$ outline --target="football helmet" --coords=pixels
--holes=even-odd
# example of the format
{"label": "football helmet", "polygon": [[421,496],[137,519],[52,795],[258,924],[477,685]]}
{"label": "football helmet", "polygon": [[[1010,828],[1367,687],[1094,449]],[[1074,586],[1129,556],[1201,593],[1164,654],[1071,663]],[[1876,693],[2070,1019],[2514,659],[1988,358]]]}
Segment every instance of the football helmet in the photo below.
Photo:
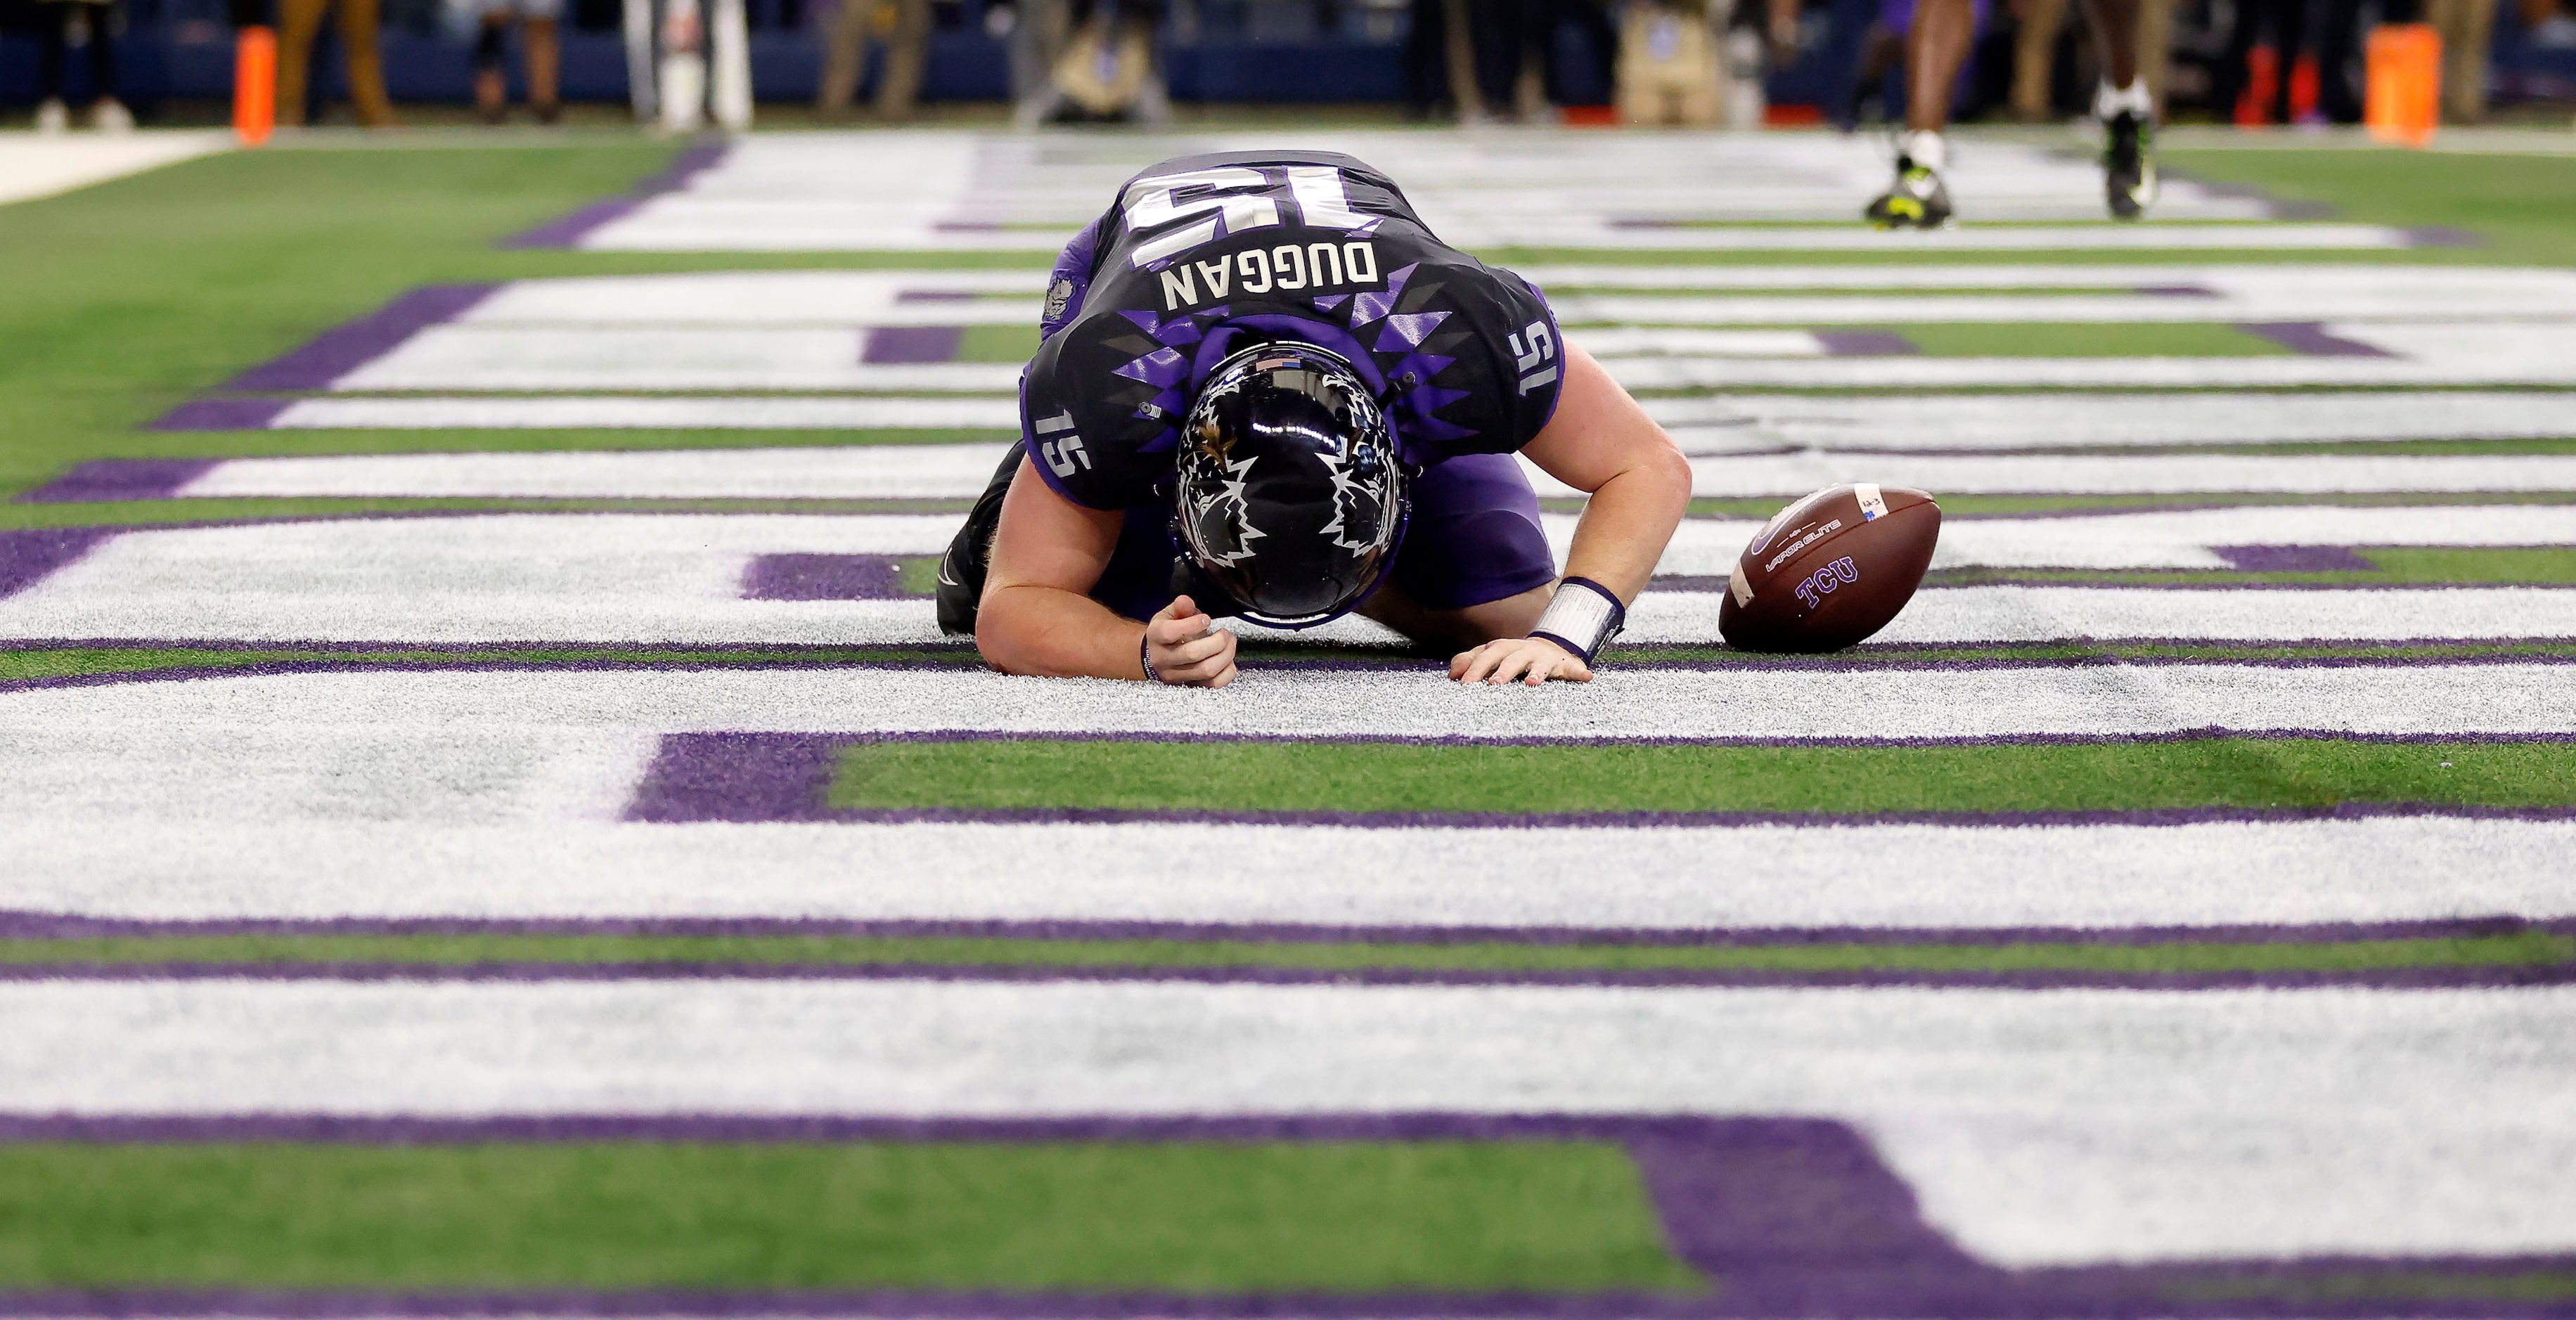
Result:
{"label": "football helmet", "polygon": [[1407,477],[1383,410],[1365,382],[1345,358],[1310,344],[1276,340],[1233,353],[1209,374],[1184,420],[1175,461],[1175,535],[1183,553],[1175,588],[1192,592],[1204,609],[1280,628],[1309,628],[1345,614],[1378,585],[1392,565],[1407,520]]}

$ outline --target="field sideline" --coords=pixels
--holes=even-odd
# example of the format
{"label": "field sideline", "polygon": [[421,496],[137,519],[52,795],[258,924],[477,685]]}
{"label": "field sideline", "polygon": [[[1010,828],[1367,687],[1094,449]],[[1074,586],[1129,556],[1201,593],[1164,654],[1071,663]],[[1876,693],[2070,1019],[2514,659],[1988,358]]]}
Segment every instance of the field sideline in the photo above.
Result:
{"label": "field sideline", "polygon": [[[1959,231],[1906,242],[1848,225],[1881,165],[1840,137],[1219,130],[1188,138],[876,133],[226,152],[0,210],[0,965],[0,1315],[1178,1317],[2576,1316],[2576,387],[2576,158],[2314,147],[2178,151],[2161,220],[2103,225],[2088,164],[2025,135],[1964,138]],[[1162,156],[1257,140],[1337,147],[1385,165],[1460,245],[1523,271],[1692,455],[1698,496],[1624,640],[1589,687],[1461,692],[1372,624],[1247,638],[1244,682],[1219,693],[997,677],[929,623],[935,556],[1017,422],[1012,390],[1047,253],[1127,173]],[[1930,487],[1949,518],[1927,588],[1885,636],[1845,655],[1789,660],[1726,650],[1713,623],[1735,550],[1787,495],[1853,477]],[[1560,554],[1580,495],[1541,483]]]}

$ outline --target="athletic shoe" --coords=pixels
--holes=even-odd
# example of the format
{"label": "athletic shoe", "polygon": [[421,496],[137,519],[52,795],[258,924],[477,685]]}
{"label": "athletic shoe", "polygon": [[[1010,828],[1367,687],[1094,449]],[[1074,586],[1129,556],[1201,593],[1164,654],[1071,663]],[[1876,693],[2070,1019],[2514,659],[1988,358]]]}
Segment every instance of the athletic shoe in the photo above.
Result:
{"label": "athletic shoe", "polygon": [[2113,116],[2106,125],[2107,143],[2103,159],[2108,210],[2112,217],[2122,220],[2137,220],[2156,199],[2159,179],[2153,156],[2153,128],[2151,120],[2126,110]]}
{"label": "athletic shoe", "polygon": [[37,133],[51,135],[66,133],[70,126],[70,116],[65,103],[58,98],[47,98],[39,106],[36,112],[34,127]]}
{"label": "athletic shoe", "polygon": [[1864,219],[1882,229],[1916,228],[1931,229],[1948,227],[1954,214],[1945,187],[1937,171],[1914,162],[1910,156],[1900,155],[1896,163],[1896,176],[1890,190],[1865,207]]}
{"label": "athletic shoe", "polygon": [[124,134],[134,132],[135,122],[130,110],[114,97],[103,97],[96,104],[91,113],[92,127],[99,132],[109,134]]}

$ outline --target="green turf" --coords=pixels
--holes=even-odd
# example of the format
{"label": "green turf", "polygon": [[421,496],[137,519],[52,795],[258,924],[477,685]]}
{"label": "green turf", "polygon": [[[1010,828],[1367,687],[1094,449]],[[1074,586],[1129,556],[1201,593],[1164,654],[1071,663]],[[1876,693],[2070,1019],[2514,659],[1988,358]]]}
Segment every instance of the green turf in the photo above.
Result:
{"label": "green turf", "polygon": [[2120,324],[2021,322],[1900,323],[1876,328],[1895,331],[1930,357],[2243,357],[2287,354],[2289,350],[2276,343],[2226,324],[2193,322]]}
{"label": "green turf", "polygon": [[1035,354],[1040,342],[1037,326],[1030,325],[980,325],[967,327],[961,338],[958,361],[1023,363]]}
{"label": "green turf", "polygon": [[2320,149],[2291,144],[2277,150],[2167,150],[2162,164],[2201,179],[2254,185],[2280,200],[2324,203],[2336,208],[2336,219],[2406,226],[2448,226],[2470,231],[2481,240],[2477,247],[2418,249],[2409,254],[2413,260],[2576,266],[2576,156],[2478,155],[2372,149]]}
{"label": "green turf", "polygon": [[2345,803],[2426,803],[2507,807],[2576,805],[2576,743],[2392,743],[2320,739],[1908,747],[1798,747],[1690,744],[1445,745],[1403,742],[1143,741],[1019,738],[946,742],[869,739],[846,748],[827,795],[832,808],[1094,809],[1388,813],[1777,812],[2020,812],[2211,807],[2319,807]]}
{"label": "green turf", "polygon": [[1445,1290],[1693,1289],[1699,1279],[1664,1250],[1653,1212],[1624,1151],[1595,1143],[756,1144],[681,1143],[433,1146],[32,1144],[0,1146],[0,1287],[137,1286],[404,1288],[560,1287]]}
{"label": "green turf", "polygon": [[1829,976],[1861,972],[1980,975],[2021,972],[2062,972],[2151,976],[2262,972],[2354,973],[2419,967],[2576,968],[2576,936],[2510,928],[2499,933],[2415,938],[2264,940],[2172,939],[2118,943],[2037,940],[1998,944],[1885,941],[1662,943],[1519,941],[1501,939],[1260,941],[1223,938],[1150,940],[794,935],[753,936],[452,934],[430,935],[164,935],[0,940],[0,964],[73,968],[233,964],[333,966],[415,964],[425,969],[497,965],[681,967],[746,972],[777,968],[1053,967],[1118,972],[1169,967],[1452,972],[1678,972]]}

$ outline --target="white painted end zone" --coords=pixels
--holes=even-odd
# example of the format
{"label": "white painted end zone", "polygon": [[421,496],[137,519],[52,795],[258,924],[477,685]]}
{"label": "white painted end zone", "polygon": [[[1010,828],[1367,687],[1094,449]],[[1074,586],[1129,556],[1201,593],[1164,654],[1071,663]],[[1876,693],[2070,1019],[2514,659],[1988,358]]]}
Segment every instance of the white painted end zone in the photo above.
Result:
{"label": "white painted end zone", "polygon": [[1980,1256],[2006,1266],[2314,1255],[2544,1253],[2576,1247],[2576,989],[2200,991],[1771,990],[795,981],[443,983],[68,980],[0,985],[0,1108],[31,1113],[452,1115],[753,1113],[995,1117],[1450,1112],[1814,1116],[1854,1123],[1916,1191],[1926,1218]]}
{"label": "white painted end zone", "polygon": [[[209,757],[205,764],[250,772],[234,813],[117,815],[111,803],[64,803],[68,816],[16,827],[0,909],[128,920],[628,919],[1094,922],[1667,931],[1844,928],[1925,930],[2363,924],[2502,917],[2544,922],[2576,916],[2576,892],[2558,878],[2576,839],[2576,822],[2432,817],[2146,825],[2005,826],[1896,824],[1447,829],[1181,823],[613,824],[616,792],[513,797],[519,778],[478,766],[462,743],[449,756],[381,766],[385,792],[416,790],[401,819],[372,818],[359,796],[298,798],[267,789],[277,776],[237,760]],[[302,754],[356,765],[367,744],[315,737]],[[1221,865],[1179,871],[1159,861],[1176,855],[1221,859]],[[434,787],[441,779],[492,786],[480,797]]]}
{"label": "white painted end zone", "polygon": [[51,196],[233,148],[235,135],[222,131],[151,131],[114,136],[90,134],[59,138],[20,133],[0,134],[0,204]]}

